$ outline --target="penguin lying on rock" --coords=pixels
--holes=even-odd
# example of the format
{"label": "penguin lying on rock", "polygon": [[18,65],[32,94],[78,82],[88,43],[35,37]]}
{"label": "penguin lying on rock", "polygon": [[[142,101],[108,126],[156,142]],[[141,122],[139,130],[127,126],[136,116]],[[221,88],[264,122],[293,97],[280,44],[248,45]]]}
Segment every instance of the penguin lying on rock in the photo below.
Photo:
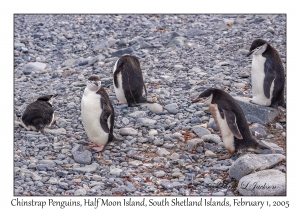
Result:
{"label": "penguin lying on rock", "polygon": [[[222,90],[213,88],[209,88],[200,94],[196,99],[192,101],[193,103],[201,101],[209,106],[210,111],[221,133],[222,139],[224,146],[228,151],[229,153],[218,158],[225,159],[229,158],[233,155],[236,150],[241,149],[253,148],[256,149],[268,149],[260,144],[255,140],[251,134],[243,111],[236,101],[229,94]],[[202,98],[206,98],[203,102]]]}
{"label": "penguin lying on rock", "polygon": [[106,144],[114,139],[113,131],[114,123],[114,109],[111,103],[108,95],[103,86],[101,86],[101,82],[99,76],[90,76],[87,82],[87,86],[84,91],[81,102],[81,113],[83,125],[88,137],[92,143],[89,142],[89,145],[94,147],[92,148],[97,152],[102,151]]}
{"label": "penguin lying on rock", "polygon": [[280,57],[276,49],[271,46],[267,41],[260,39],[255,39],[252,44],[249,52],[246,56],[253,55],[251,75],[253,98],[250,102],[264,106],[269,106],[274,107],[281,106],[284,108],[286,108],[284,97],[285,77],[283,65],[281,61]]}
{"label": "penguin lying on rock", "polygon": [[49,127],[50,127],[55,123],[56,119],[54,114],[54,110],[51,104],[54,95],[46,95],[39,97],[37,100],[30,104],[28,106],[22,115],[20,125],[28,130],[40,131],[43,135],[44,133],[45,135],[44,128]]}
{"label": "penguin lying on rock", "polygon": [[147,92],[146,87],[144,82],[139,60],[135,57],[127,54],[119,58],[116,62],[114,66],[113,73],[113,82],[116,95],[117,99],[122,103],[127,103],[129,107],[136,105],[140,103],[153,103],[147,101],[145,97],[142,96],[144,88],[147,97]]}

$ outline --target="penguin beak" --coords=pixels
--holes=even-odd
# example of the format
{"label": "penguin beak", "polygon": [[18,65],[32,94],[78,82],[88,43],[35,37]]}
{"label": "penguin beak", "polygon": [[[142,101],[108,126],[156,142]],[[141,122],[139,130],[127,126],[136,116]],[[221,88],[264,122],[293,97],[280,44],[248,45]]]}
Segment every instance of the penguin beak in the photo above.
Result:
{"label": "penguin beak", "polygon": [[202,103],[206,100],[199,95],[197,98],[192,101],[192,103],[201,102]]}
{"label": "penguin beak", "polygon": [[97,86],[98,86],[98,83],[97,82],[93,82],[94,85]]}
{"label": "penguin beak", "polygon": [[251,51],[245,56],[248,57],[253,54],[254,50]]}

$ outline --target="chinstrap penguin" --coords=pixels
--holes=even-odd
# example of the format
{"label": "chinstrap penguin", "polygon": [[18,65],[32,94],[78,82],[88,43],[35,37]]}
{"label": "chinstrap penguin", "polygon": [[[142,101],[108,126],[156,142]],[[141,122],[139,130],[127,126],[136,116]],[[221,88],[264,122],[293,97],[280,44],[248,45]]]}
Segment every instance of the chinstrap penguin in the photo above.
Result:
{"label": "chinstrap penguin", "polygon": [[54,110],[51,104],[54,95],[46,95],[39,97],[37,100],[32,103],[28,105],[21,118],[20,126],[21,125],[28,130],[40,131],[43,135],[44,133],[45,135],[44,128],[49,127],[50,127],[55,123],[56,119],[54,114]]}
{"label": "chinstrap penguin", "polygon": [[144,88],[147,97],[147,92],[146,87],[144,82],[139,60],[135,57],[127,54],[120,57],[116,62],[113,69],[113,82],[116,95],[117,99],[122,103],[127,103],[129,107],[141,103],[152,103],[147,101],[145,97],[142,96]]}
{"label": "chinstrap penguin", "polygon": [[101,86],[101,82],[99,76],[90,76],[87,82],[87,86],[84,91],[81,102],[81,113],[83,125],[88,137],[91,142],[87,143],[91,146],[93,146],[93,149],[98,152],[103,150],[103,149],[106,144],[114,139],[113,131],[114,123],[114,109],[111,103],[108,95],[103,86]]}
{"label": "chinstrap penguin", "polygon": [[253,98],[250,102],[264,106],[268,106],[275,107],[281,106],[285,108],[286,106],[284,99],[285,76],[284,72],[284,68],[279,55],[276,49],[271,46],[267,41],[260,39],[255,39],[252,44],[248,54],[246,56],[253,55],[251,75],[252,90],[253,94]]}
{"label": "chinstrap penguin", "polygon": [[191,102],[195,103],[200,101],[208,105],[211,113],[221,133],[222,139],[224,146],[228,151],[229,153],[218,158],[223,159],[230,158],[234,153],[234,152],[240,149],[254,148],[255,149],[267,149],[261,145],[255,140],[251,134],[243,111],[236,101],[229,94],[222,90],[213,88],[209,88],[200,94],[196,99]]}

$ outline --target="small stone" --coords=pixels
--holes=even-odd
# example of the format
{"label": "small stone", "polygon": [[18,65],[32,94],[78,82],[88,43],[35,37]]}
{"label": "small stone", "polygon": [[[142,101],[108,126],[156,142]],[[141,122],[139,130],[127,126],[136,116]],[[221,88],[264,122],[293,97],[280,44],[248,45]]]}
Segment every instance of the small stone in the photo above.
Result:
{"label": "small stone", "polygon": [[41,177],[37,174],[33,172],[32,171],[31,176],[32,180],[37,181],[42,179],[42,177]]}
{"label": "small stone", "polygon": [[192,131],[196,133],[200,138],[205,135],[210,134],[211,134],[211,132],[205,128],[201,126],[194,126],[193,128],[192,126]]}
{"label": "small stone", "polygon": [[275,123],[276,129],[282,130],[283,128],[283,127],[280,123],[276,123],[276,125]]}
{"label": "small stone", "polygon": [[86,190],[83,188],[79,188],[81,189],[77,189],[74,193],[75,196],[81,195],[85,196],[86,194]]}
{"label": "small stone", "polygon": [[165,172],[163,171],[155,171],[153,174],[154,176],[160,178],[158,177],[163,177],[165,174]]}
{"label": "small stone", "polygon": [[97,166],[96,166],[93,164],[89,165],[87,165],[83,167],[79,167],[73,168],[73,170],[78,172],[81,173],[92,173],[96,171],[97,170]]}
{"label": "small stone", "polygon": [[148,134],[154,136],[158,135],[158,134],[157,130],[150,130]]}
{"label": "small stone", "polygon": [[163,112],[163,108],[160,104],[156,103],[151,103],[153,104],[147,103],[149,104],[143,104],[140,106],[145,107],[149,110],[154,113],[158,113]]}
{"label": "small stone", "polygon": [[59,182],[58,185],[58,187],[64,190],[68,190],[68,184],[63,182]]}
{"label": "small stone", "polygon": [[197,139],[193,139],[186,142],[186,145],[185,150],[189,151],[190,153],[193,149],[194,151],[199,145],[203,144],[203,139],[201,138],[202,139],[198,138],[195,138]]}
{"label": "small stone", "polygon": [[275,32],[274,28],[273,28],[269,26],[267,29],[267,32],[269,32],[273,34],[275,34]]}
{"label": "small stone", "polygon": [[122,121],[126,126],[129,122],[129,120],[128,119],[124,117],[122,120]]}
{"label": "small stone", "polygon": [[170,159],[174,160],[178,160],[179,158],[179,154],[177,153],[173,153],[170,157]]}
{"label": "small stone", "polygon": [[35,62],[31,62],[27,64],[23,67],[23,72],[26,76],[27,75],[31,74],[32,71],[37,72],[39,72],[45,69],[46,68],[46,64],[45,63]]}
{"label": "small stone", "polygon": [[173,114],[177,114],[178,110],[176,109],[178,109],[178,105],[175,103],[171,103],[173,104],[169,104],[164,107],[165,109],[169,111],[169,112]]}
{"label": "small stone", "polygon": [[38,163],[40,164],[44,164],[54,167],[56,166],[56,163],[52,160],[39,160]]}
{"label": "small stone", "polygon": [[242,88],[243,89],[246,85],[243,83],[235,83],[234,86],[238,88]]}
{"label": "small stone", "polygon": [[90,164],[91,162],[92,157],[92,153],[91,152],[87,150],[83,150],[83,146],[77,144],[72,150],[72,154],[74,159],[77,163],[84,164]]}
{"label": "small stone", "polygon": [[219,136],[215,134],[209,134],[202,136],[202,137],[201,139],[206,142],[207,141],[213,142],[217,144],[221,142],[221,140],[220,136]]}
{"label": "small stone", "polygon": [[135,161],[131,161],[130,160],[129,165],[139,166],[144,164],[142,162],[138,160],[133,160]]}
{"label": "small stone", "polygon": [[164,144],[164,140],[162,139],[155,139],[153,142],[154,145],[158,146],[162,146]]}
{"label": "small stone", "polygon": [[142,118],[147,116],[146,112],[142,111],[136,111],[134,112],[129,114],[130,117],[135,118]]}
{"label": "small stone", "polygon": [[205,156],[213,157],[217,155],[216,154],[209,150],[206,150],[205,152]]}
{"label": "small stone", "polygon": [[212,193],[212,196],[225,196],[225,193],[223,192],[215,192],[217,193]]}
{"label": "small stone", "polygon": [[[247,69],[239,69],[239,76],[243,78],[248,78],[250,75],[249,70]],[[246,50],[247,53],[246,54],[249,52],[247,51]]]}
{"label": "small stone", "polygon": [[113,57],[120,57],[125,54],[132,54],[134,51],[132,47],[127,48],[121,49],[116,51],[111,54]]}
{"label": "small stone", "polygon": [[67,104],[67,106],[68,108],[76,106],[77,105],[73,102],[71,102]]}
{"label": "small stone", "polygon": [[166,150],[167,149],[162,148],[158,148],[157,152],[155,153],[157,154],[162,157],[163,156],[165,156],[171,153]]}
{"label": "small stone", "polygon": [[125,136],[137,136],[138,132],[138,131],[132,128],[121,128],[119,132],[120,132],[120,135]]}
{"label": "small stone", "polygon": [[110,170],[110,174],[120,176],[120,174],[122,171],[122,169],[118,168],[111,167]]}
{"label": "small stone", "polygon": [[276,153],[278,153],[283,154],[284,152],[283,148],[274,143],[265,141],[263,140],[261,140],[260,143],[264,146],[265,146]]}
{"label": "small stone", "polygon": [[142,125],[147,127],[153,125],[157,123],[157,121],[155,120],[150,119],[146,118],[138,118],[137,121],[138,122],[142,124]]}
{"label": "small stone", "polygon": [[253,135],[258,138],[262,138],[266,136],[267,132],[266,133],[267,128],[266,127],[262,125],[257,123],[254,123],[250,125],[249,128],[252,134]]}
{"label": "small stone", "polygon": [[50,177],[50,179],[48,181],[49,184],[56,185],[58,182],[59,181],[55,178],[54,177]]}
{"label": "small stone", "polygon": [[63,128],[53,129],[46,128],[43,130],[47,133],[54,134],[52,135],[57,135],[66,134],[67,132],[66,133],[66,129]]}

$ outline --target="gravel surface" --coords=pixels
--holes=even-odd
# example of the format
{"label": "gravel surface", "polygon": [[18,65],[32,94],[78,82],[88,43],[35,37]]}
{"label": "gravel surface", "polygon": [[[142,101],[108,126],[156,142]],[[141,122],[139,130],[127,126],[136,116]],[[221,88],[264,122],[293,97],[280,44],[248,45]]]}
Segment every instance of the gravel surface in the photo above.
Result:
{"label": "gravel surface", "polygon": [[[87,15],[14,15],[14,104],[15,120],[19,121],[24,108],[39,96],[46,94],[58,94],[53,103],[57,120],[56,124],[45,135],[32,131],[27,131],[15,123],[14,142],[14,195],[104,195],[227,195],[238,195],[236,180],[228,176],[228,170],[241,153],[236,153],[231,159],[219,160],[215,157],[227,152],[219,138],[220,134],[204,104],[192,104],[191,100],[208,87],[222,88],[233,96],[251,96],[250,80],[251,58],[245,57],[253,40],[259,37],[268,40],[278,51],[285,68],[286,62],[286,15],[216,15]],[[115,135],[119,140],[106,145],[104,151],[97,153],[91,150],[87,145],[88,140],[81,121],[80,103],[87,78],[93,74],[98,74],[115,108]],[[163,111],[152,112],[146,106],[130,107],[118,103],[114,92],[112,72],[114,64],[118,57],[126,53],[139,57],[149,97],[163,107]],[[257,138],[276,143],[280,141],[285,150],[286,124],[284,115],[271,125],[267,125]],[[211,135],[200,140],[203,135]]]}

